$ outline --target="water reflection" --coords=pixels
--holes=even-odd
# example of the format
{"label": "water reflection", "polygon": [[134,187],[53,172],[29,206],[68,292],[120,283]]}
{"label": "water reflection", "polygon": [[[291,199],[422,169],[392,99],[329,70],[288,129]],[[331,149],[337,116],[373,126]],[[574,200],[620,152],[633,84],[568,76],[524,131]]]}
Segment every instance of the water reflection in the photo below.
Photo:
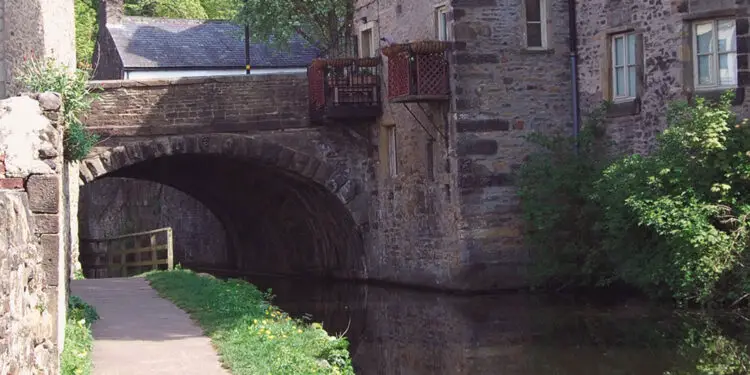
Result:
{"label": "water reflection", "polygon": [[747,345],[750,340],[747,320],[735,314],[710,315],[666,310],[636,302],[623,302],[593,305],[578,301],[555,301],[537,296],[515,295],[463,297],[386,287],[367,286],[347,283],[320,283],[303,280],[248,277],[250,281],[263,288],[272,288],[277,297],[275,303],[294,315],[310,314],[314,320],[321,321],[330,332],[345,332],[351,343],[351,350],[357,374],[409,375],[414,374],[587,375],[750,375],[750,358]]}

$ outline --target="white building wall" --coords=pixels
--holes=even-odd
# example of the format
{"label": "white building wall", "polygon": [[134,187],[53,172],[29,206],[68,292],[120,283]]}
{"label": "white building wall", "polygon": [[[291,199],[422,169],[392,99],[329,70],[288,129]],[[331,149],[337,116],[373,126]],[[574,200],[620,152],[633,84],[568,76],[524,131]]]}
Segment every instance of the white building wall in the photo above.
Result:
{"label": "white building wall", "polygon": [[[160,70],[138,71],[131,71],[125,70],[125,79],[148,79],[171,78],[191,77],[214,76],[242,75],[246,74],[245,69],[223,69],[221,70]],[[279,69],[251,69],[251,75],[272,74],[296,74],[308,71],[304,68],[281,68]]]}

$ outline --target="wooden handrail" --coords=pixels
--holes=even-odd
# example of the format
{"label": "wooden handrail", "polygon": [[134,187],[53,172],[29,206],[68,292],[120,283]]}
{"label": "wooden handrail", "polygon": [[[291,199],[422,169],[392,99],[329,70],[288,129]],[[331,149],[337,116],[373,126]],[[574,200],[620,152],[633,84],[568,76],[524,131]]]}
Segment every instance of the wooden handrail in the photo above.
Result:
{"label": "wooden handrail", "polygon": [[122,235],[118,236],[99,239],[85,238],[80,238],[79,241],[92,242],[104,242],[122,239],[147,235],[160,233],[166,231],[168,232],[168,236],[171,237],[172,229],[171,227],[166,227],[147,231],[141,232]]}
{"label": "wooden handrail", "polygon": [[[104,251],[102,255],[106,263],[106,275],[101,275],[105,277],[127,277],[129,274],[129,268],[134,268],[138,269],[150,266],[151,269],[158,269],[158,265],[166,265],[168,270],[174,269],[173,238],[173,231],[171,227],[166,227],[153,230],[127,234],[113,237],[97,239],[85,238],[80,239],[81,243],[104,243]],[[136,240],[131,247],[125,243],[119,243],[115,242],[127,239],[149,236],[149,246],[143,246]],[[157,235],[161,233],[166,233],[166,244],[157,244]],[[167,259],[158,259],[157,252],[167,250]],[[150,260],[145,261],[140,258],[142,253],[150,253]],[[126,261],[127,255],[133,255],[137,258],[133,261]]]}

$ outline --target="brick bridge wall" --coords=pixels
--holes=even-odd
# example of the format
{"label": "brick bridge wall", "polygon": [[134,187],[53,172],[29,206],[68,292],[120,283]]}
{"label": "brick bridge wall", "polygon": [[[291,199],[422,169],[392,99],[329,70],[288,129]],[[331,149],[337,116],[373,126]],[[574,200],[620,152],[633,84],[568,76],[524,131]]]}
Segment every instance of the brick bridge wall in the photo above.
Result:
{"label": "brick bridge wall", "polygon": [[[98,81],[91,84],[99,90],[100,98],[85,121],[88,128],[102,136],[101,145],[82,163],[81,174],[84,183],[103,176],[148,180],[153,183],[128,186],[116,189],[100,184],[90,184],[83,186],[80,213],[83,235],[119,234],[152,228],[125,228],[125,224],[113,219],[94,223],[89,217],[92,202],[104,200],[103,193],[119,203],[127,199],[125,192],[138,190],[139,196],[169,196],[165,201],[186,201],[185,194],[199,201],[208,212],[201,212],[193,202],[191,212],[174,213],[185,208],[171,207],[173,228],[185,224],[185,220],[206,223],[205,228],[216,228],[214,217],[223,225],[225,231],[209,230],[203,236],[226,236],[222,241],[191,239],[184,252],[203,263],[216,263],[207,260],[206,252],[216,252],[215,243],[226,242],[228,254],[215,254],[216,259],[228,258],[229,266],[238,265],[246,270],[268,273],[325,273],[341,277],[368,278],[364,259],[368,228],[369,144],[359,133],[362,125],[314,126],[308,121],[307,80],[304,75],[267,75],[136,81]],[[159,188],[159,184],[166,184],[186,194],[150,191]],[[164,223],[163,217],[142,221]],[[191,228],[202,225],[191,221]]]}

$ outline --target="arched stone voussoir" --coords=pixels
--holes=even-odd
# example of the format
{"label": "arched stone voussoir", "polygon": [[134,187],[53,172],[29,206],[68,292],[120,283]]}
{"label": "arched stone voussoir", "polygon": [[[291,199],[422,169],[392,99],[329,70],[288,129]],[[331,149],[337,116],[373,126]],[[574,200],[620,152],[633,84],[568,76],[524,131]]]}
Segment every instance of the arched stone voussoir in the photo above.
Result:
{"label": "arched stone voussoir", "polygon": [[320,187],[334,196],[344,205],[350,203],[361,190],[359,181],[351,179],[348,172],[314,156],[274,142],[262,139],[262,135],[250,135],[219,133],[160,137],[147,140],[137,140],[118,145],[85,159],[81,169],[81,178],[85,183],[123,168],[154,159],[174,155],[184,155],[189,154],[223,156],[232,159],[258,163],[298,177]]}

